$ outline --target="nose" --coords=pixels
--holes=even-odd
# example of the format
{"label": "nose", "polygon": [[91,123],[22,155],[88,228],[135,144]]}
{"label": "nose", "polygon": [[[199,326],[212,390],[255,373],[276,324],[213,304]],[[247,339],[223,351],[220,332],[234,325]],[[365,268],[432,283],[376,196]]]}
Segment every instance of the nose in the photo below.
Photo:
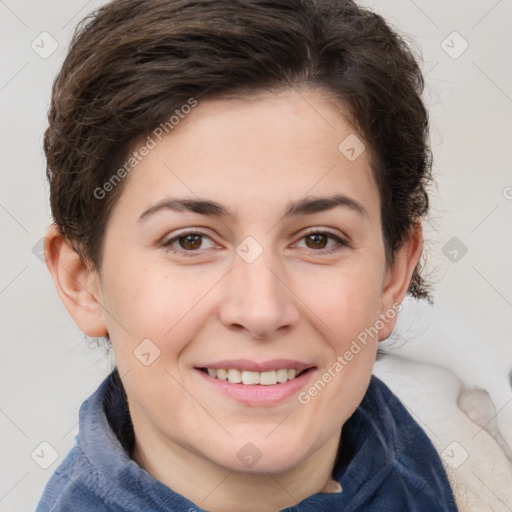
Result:
{"label": "nose", "polygon": [[298,324],[300,316],[297,306],[297,299],[289,285],[284,278],[282,266],[275,260],[265,256],[265,252],[255,261],[248,263],[241,258],[235,258],[234,268],[229,272],[224,281],[224,289],[221,300],[220,311],[220,320],[228,329],[248,332],[253,338],[262,339],[269,339],[283,334]]}

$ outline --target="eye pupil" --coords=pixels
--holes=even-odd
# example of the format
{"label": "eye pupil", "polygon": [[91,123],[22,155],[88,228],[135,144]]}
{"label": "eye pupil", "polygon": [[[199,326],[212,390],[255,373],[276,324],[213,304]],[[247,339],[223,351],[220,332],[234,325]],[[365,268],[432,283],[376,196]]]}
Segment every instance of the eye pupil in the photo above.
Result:
{"label": "eye pupil", "polygon": [[[310,248],[317,249],[321,248],[319,249],[325,248],[327,241],[327,236],[324,234],[315,233],[315,234],[308,235],[306,238],[306,245]],[[308,242],[312,242],[313,245],[309,245],[311,244]]]}
{"label": "eye pupil", "polygon": [[187,235],[179,238],[179,243],[182,248],[188,250],[192,250],[200,248],[202,240],[201,239],[201,235],[197,234],[189,234]]}

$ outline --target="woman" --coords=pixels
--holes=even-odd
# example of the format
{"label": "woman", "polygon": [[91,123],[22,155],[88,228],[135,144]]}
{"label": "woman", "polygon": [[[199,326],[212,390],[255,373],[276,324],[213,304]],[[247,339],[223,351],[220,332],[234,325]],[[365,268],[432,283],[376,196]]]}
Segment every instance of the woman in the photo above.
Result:
{"label": "woman", "polygon": [[423,82],[418,65],[402,40],[376,15],[348,1],[210,1],[117,0],[105,6],[80,25],[54,87],[45,142],[54,224],[48,229],[45,248],[47,263],[60,297],[82,333],[110,340],[117,367],[82,407],[77,444],[50,480],[37,511],[71,510],[261,511],[457,510],[440,458],[425,433],[383,383],[371,374],[379,341],[389,338],[406,292],[419,299],[428,295],[418,267],[422,249],[421,220],[429,208],[426,188],[431,177],[427,114],[420,96]]}

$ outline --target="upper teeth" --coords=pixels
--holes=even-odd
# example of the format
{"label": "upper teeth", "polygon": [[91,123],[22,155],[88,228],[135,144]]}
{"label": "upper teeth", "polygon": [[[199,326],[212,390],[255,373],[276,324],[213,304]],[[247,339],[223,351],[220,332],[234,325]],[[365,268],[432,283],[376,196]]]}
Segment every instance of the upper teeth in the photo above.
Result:
{"label": "upper teeth", "polygon": [[299,372],[294,369],[281,369],[261,372],[247,371],[241,371],[237,369],[215,369],[207,368],[208,374],[212,377],[228,381],[232,383],[239,383],[252,385],[256,384],[265,385],[274,385],[278,383],[284,383],[295,378]]}

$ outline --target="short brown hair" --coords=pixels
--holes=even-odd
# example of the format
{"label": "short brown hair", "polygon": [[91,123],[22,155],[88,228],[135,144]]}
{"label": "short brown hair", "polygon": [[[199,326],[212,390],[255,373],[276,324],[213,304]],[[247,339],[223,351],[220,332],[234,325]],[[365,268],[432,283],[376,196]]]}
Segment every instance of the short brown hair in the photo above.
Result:
{"label": "short brown hair", "polygon": [[[379,15],[359,7],[349,0],[115,0],[86,17],[78,26],[66,58],[53,86],[49,123],[44,139],[52,215],[62,234],[72,243],[83,260],[100,270],[104,233],[113,208],[123,188],[121,182],[100,200],[94,194],[129,157],[135,142],[169,119],[170,114],[193,98],[213,99],[304,85],[326,91],[349,109],[350,120],[363,137],[370,150],[373,172],[380,191],[383,238],[385,242],[387,261],[391,261],[413,227],[428,211],[427,186],[431,178],[431,154],[428,144],[428,116],[421,98],[423,79],[418,63],[401,37],[393,31]],[[415,297],[426,297],[428,293],[417,266],[408,291]]]}

